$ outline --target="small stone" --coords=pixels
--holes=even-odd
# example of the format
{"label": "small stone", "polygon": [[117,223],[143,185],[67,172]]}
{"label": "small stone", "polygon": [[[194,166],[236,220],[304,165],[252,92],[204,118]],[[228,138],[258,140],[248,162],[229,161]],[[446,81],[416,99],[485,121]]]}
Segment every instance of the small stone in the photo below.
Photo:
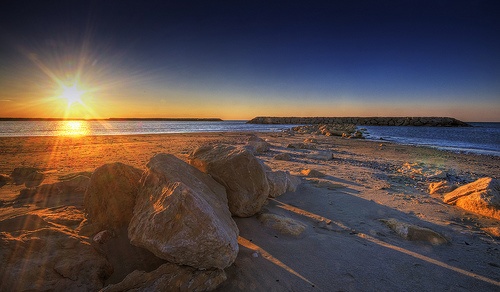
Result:
{"label": "small stone", "polygon": [[280,154],[276,154],[273,158],[276,160],[290,161],[291,160],[291,156],[287,153],[278,153]]}
{"label": "small stone", "polygon": [[323,177],[327,176],[323,173],[319,171],[312,169],[303,169],[302,171],[301,169],[301,174],[308,177],[312,177],[317,178]]}

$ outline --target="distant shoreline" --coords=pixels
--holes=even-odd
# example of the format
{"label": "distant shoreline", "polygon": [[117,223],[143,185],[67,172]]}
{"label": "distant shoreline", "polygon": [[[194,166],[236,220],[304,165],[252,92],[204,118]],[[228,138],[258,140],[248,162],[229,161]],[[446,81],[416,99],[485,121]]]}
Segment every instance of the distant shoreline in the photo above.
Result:
{"label": "distant shoreline", "polygon": [[219,118],[113,118],[95,119],[63,118],[0,118],[0,121],[224,121]]}

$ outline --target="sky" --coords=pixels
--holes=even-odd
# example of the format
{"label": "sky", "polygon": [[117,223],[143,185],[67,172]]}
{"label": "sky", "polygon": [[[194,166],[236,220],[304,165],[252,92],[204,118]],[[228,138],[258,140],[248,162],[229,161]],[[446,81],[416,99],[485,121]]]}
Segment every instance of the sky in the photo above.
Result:
{"label": "sky", "polygon": [[500,1],[335,1],[75,1],[40,1],[8,0],[0,3],[0,117],[56,117],[79,118],[162,117],[215,117],[227,120],[252,118],[257,116],[447,116],[466,121],[500,121]]}

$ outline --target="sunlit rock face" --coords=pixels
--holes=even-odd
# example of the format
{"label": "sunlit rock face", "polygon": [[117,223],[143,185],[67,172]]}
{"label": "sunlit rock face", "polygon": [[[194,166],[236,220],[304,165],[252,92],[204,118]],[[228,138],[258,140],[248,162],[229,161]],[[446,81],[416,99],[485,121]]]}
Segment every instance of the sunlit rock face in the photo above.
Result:
{"label": "sunlit rock face", "polygon": [[172,155],[164,154],[158,154],[151,159],[147,165],[147,170],[141,181],[141,186],[134,211],[134,215],[129,226],[128,233],[132,244],[148,249],[157,256],[170,262],[202,269],[218,268],[223,269],[231,265],[236,258],[239,249],[237,241],[238,229],[229,212],[225,188],[208,175]]}
{"label": "sunlit rock face", "polygon": [[237,147],[230,145],[219,144],[214,146],[203,146],[195,150],[190,157],[189,163],[203,172],[210,174],[215,180],[223,185],[226,189],[228,198],[229,208],[233,215],[241,217],[248,217],[253,215],[260,211],[266,200],[269,194],[269,186],[264,167],[256,157],[249,151],[243,147]]}
{"label": "sunlit rock face", "polygon": [[460,187],[449,193],[444,196],[443,201],[448,204],[453,204],[465,210],[500,220],[500,180],[487,177],[476,180],[476,181]]}

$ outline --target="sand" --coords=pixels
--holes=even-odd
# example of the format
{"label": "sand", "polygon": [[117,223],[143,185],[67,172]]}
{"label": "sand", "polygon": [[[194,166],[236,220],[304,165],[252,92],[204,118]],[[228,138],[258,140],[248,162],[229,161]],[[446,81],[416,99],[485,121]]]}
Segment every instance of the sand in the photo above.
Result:
{"label": "sand", "polygon": [[[229,279],[217,289],[221,291],[451,291],[498,291],[500,287],[500,239],[494,232],[500,228],[500,221],[467,212],[456,207],[444,204],[440,194],[428,195],[427,188],[430,182],[442,180],[444,174],[450,182],[460,185],[482,177],[500,178],[500,157],[494,157],[446,152],[424,147],[417,147],[363,140],[343,139],[336,137],[314,136],[318,143],[311,143],[316,150],[285,148],[289,143],[300,143],[311,135],[288,136],[282,133],[256,133],[271,144],[271,150],[256,156],[274,170],[285,170],[301,178],[302,182],[296,192],[289,192],[267,202],[260,215],[247,218],[234,218],[240,230],[240,251],[236,262],[226,270]],[[45,175],[44,184],[56,182],[66,176],[81,172],[91,172],[102,164],[118,161],[143,169],[148,160],[156,153],[172,153],[183,159],[198,146],[205,143],[246,144],[250,133],[206,133],[192,134],[109,136],[61,138],[57,137],[28,137],[0,138],[0,174],[10,174],[15,167],[27,166],[41,169]],[[67,206],[82,209],[81,198],[69,198],[62,202],[21,202],[17,195],[25,187],[8,184],[0,188],[0,222],[10,222],[20,215],[29,212],[43,212],[48,208]],[[383,222],[391,218],[431,230],[443,236],[448,243],[437,244],[427,241],[412,241],[401,237]],[[117,283],[131,268],[124,264],[106,283]],[[330,160],[313,159],[316,151],[331,150],[334,158]],[[326,175],[319,178],[305,177],[300,172],[305,169],[314,169]],[[289,153],[292,159],[288,161],[272,159],[278,153]],[[13,232],[12,228],[0,223],[0,232]],[[270,215],[280,219],[275,224],[266,224]],[[14,226],[23,226],[22,222],[14,222]],[[11,204],[17,200],[16,207]]]}

